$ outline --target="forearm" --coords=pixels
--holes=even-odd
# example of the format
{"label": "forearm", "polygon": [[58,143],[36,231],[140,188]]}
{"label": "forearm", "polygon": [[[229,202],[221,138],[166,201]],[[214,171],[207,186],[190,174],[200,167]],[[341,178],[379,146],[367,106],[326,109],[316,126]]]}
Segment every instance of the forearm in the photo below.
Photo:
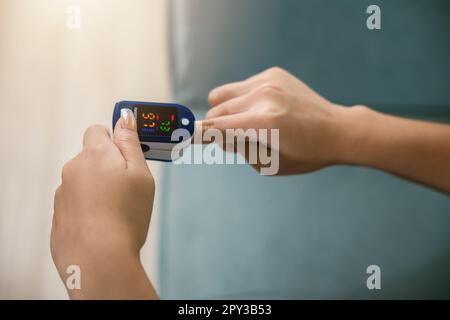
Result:
{"label": "forearm", "polygon": [[363,107],[357,107],[348,109],[346,120],[342,122],[345,127],[344,141],[338,162],[348,164],[359,165],[377,168],[408,179],[421,183],[450,194],[450,125],[405,119],[379,113]]}

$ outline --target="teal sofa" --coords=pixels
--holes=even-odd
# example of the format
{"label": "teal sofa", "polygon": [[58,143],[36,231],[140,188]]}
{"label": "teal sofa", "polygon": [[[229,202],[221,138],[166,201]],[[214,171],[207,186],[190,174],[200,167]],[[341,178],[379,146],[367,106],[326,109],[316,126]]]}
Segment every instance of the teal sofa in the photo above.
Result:
{"label": "teal sofa", "polygon": [[[190,165],[178,166],[167,164],[164,168],[164,188],[161,193],[160,250],[160,271],[161,297],[169,299],[228,298],[314,299],[318,298],[355,299],[450,298],[450,197],[424,187],[373,169],[343,166],[329,168],[312,174],[288,177],[262,177],[245,165],[226,166]],[[169,8],[169,30],[173,99],[192,108],[200,119],[207,109],[206,98],[209,90],[220,84],[243,79],[272,66],[280,66],[290,71],[329,99],[344,104],[365,104],[383,112],[442,121],[450,120],[450,2],[413,0],[377,1],[382,13],[382,30],[368,30],[366,8],[373,2],[364,0],[228,0],[171,0]],[[381,268],[381,290],[368,290],[366,268],[373,263]]]}

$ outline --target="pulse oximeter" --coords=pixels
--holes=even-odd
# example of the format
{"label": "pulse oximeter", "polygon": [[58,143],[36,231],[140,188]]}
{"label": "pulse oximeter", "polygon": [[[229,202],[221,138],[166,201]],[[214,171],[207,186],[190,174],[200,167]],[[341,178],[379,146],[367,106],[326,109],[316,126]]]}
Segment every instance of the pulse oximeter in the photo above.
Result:
{"label": "pulse oximeter", "polygon": [[122,101],[115,104],[113,115],[113,129],[120,117],[122,109],[127,108],[133,112],[136,120],[138,135],[145,158],[149,160],[168,161],[172,161],[182,156],[182,149],[176,150],[179,152],[171,152],[178,146],[186,147],[186,143],[181,143],[193,136],[195,125],[195,118],[192,112],[186,107],[180,104],[164,103]]}

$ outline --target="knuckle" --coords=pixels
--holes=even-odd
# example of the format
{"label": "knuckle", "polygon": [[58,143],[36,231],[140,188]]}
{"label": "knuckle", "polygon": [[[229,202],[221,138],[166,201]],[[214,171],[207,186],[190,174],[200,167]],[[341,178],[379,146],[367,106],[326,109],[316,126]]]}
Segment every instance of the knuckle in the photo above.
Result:
{"label": "knuckle", "polygon": [[85,134],[92,132],[101,130],[105,130],[106,128],[105,126],[98,124],[92,124],[94,125],[90,125],[86,130]]}
{"label": "knuckle", "polygon": [[269,76],[279,76],[285,73],[285,70],[277,66],[275,66],[270,68],[265,71]]}
{"label": "knuckle", "polygon": [[97,143],[99,144],[92,145],[85,148],[85,149],[89,156],[99,157],[100,156],[104,155],[107,149],[107,145],[106,145],[102,143]]}
{"label": "knuckle", "polygon": [[211,106],[212,105],[216,102],[218,95],[218,88],[211,90],[208,95],[208,102]]}
{"label": "knuckle", "polygon": [[85,130],[83,139],[85,140],[87,136],[88,136],[94,132],[99,129],[100,125],[96,124],[92,125],[91,125]]}
{"label": "knuckle", "polygon": [[270,127],[275,126],[280,123],[282,122],[282,120],[285,116],[282,109],[275,106],[271,103],[267,104],[267,105],[260,109],[261,113],[258,113],[258,119],[259,123],[263,124]]}
{"label": "knuckle", "polygon": [[255,94],[258,96],[268,97],[272,97],[278,94],[280,91],[281,90],[277,84],[271,82],[267,82],[263,84],[256,89]]}

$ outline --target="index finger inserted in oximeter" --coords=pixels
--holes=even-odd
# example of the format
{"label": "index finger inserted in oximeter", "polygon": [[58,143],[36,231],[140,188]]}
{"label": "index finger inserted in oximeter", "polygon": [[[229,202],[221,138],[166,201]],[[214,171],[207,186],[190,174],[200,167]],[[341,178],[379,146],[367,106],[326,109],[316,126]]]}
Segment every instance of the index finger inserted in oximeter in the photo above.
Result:
{"label": "index finger inserted in oximeter", "polygon": [[[145,158],[149,160],[170,161],[174,160],[172,151],[176,145],[183,141],[183,137],[192,136],[194,132],[195,124],[195,118],[192,112],[186,107],[179,104],[146,102],[123,101],[116,103],[113,114],[113,129],[120,117],[122,109],[127,108],[133,111],[136,121],[138,135]],[[180,135],[179,131],[185,131],[185,135]],[[182,150],[179,150],[179,156],[182,156]]]}

